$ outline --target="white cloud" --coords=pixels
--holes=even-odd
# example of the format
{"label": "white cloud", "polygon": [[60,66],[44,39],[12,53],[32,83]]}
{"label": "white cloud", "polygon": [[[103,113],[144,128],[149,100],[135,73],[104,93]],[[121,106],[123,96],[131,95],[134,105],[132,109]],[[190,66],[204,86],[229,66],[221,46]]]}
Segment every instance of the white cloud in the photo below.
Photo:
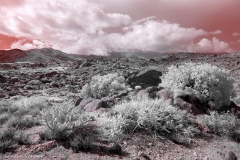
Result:
{"label": "white cloud", "polygon": [[231,35],[233,36],[239,36],[240,34],[240,33],[238,33],[236,32]]}
{"label": "white cloud", "polygon": [[43,48],[50,47],[52,46],[46,43],[40,42],[42,41],[35,40],[29,41],[31,42],[24,40],[20,40],[16,42],[14,42],[11,46],[11,48],[18,48],[24,50],[32,49],[37,48]]}
{"label": "white cloud", "polygon": [[108,35],[106,37],[106,44],[108,44],[107,49],[115,51],[138,51],[167,52],[180,52],[184,51],[193,52],[222,52],[231,51],[227,43],[220,41],[214,37],[212,41],[205,38],[198,43],[194,45],[194,39],[200,36],[209,35],[206,31],[200,29],[190,28],[183,28],[178,24],[165,21],[160,22],[151,20],[148,20],[143,23],[135,23],[131,26],[125,29],[126,33],[122,34],[117,33]]}
{"label": "white cloud", "polygon": [[[102,5],[86,0],[77,1],[75,0],[41,0],[42,3],[30,0],[21,0],[21,4],[17,7],[15,5],[13,10],[5,0],[6,5],[1,6],[0,11],[0,33],[15,36],[21,36],[32,40],[20,40],[12,44],[12,48],[29,49],[35,48],[50,47],[63,51],[67,53],[84,54],[105,55],[110,51],[136,51],[171,52],[179,52],[183,51],[196,52],[215,52],[230,51],[228,44],[215,38],[211,40],[207,39],[202,39],[198,44],[194,43],[194,39],[200,36],[205,36],[211,34],[220,34],[223,32],[219,30],[212,32],[208,32],[200,29],[192,28],[186,28],[182,27],[177,23],[171,23],[167,21],[157,21],[157,18],[153,16],[135,21],[127,14],[115,13],[105,13]],[[122,33],[112,33],[108,34],[103,31],[109,28],[113,28],[122,29]],[[12,0],[8,3],[13,2]]]}
{"label": "white cloud", "polygon": [[234,51],[230,48],[229,47],[228,43],[221,41],[218,39],[214,37],[215,38],[211,38],[213,39],[211,40],[204,38],[198,43],[197,44],[193,46],[193,50],[204,53],[214,53],[229,52],[229,53]]}
{"label": "white cloud", "polygon": [[221,34],[223,32],[221,30],[217,30],[213,32],[210,32],[210,34],[216,35],[217,34]]}

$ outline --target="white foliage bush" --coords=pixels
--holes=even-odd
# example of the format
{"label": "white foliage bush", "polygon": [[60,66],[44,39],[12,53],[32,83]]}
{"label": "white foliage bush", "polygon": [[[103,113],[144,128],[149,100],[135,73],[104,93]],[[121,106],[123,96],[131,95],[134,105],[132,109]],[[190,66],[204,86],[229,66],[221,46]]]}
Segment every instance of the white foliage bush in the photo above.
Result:
{"label": "white foliage bush", "polygon": [[42,119],[41,123],[47,127],[48,131],[50,131],[50,137],[57,139],[65,138],[68,132],[71,132],[76,129],[83,127],[88,124],[88,123],[91,119],[91,117],[82,112],[76,108],[71,107],[71,105],[69,104],[63,104],[59,106],[54,106],[49,109],[45,109],[41,112],[42,118]]}
{"label": "white foliage bush", "polygon": [[150,99],[144,96],[141,100],[133,99],[130,101],[124,101],[119,104],[115,105],[110,113],[109,118],[102,122],[102,126],[104,134],[108,137],[120,136],[124,134],[131,134],[134,132],[147,131],[154,136],[163,138],[174,133],[178,133],[187,137],[192,137],[200,132],[192,123],[190,119],[191,119],[191,115],[184,111],[172,106],[169,101],[165,101],[162,99]]}
{"label": "white foliage bush", "polygon": [[95,98],[99,98],[111,95],[112,94],[118,92],[122,90],[127,90],[126,82],[124,77],[122,76],[120,76],[116,73],[109,73],[111,74],[103,75],[104,76],[99,75],[93,76],[91,82],[84,85],[82,89],[81,94],[84,98],[92,97]]}
{"label": "white foliage bush", "polygon": [[12,103],[11,108],[15,108],[20,109],[30,110],[35,108],[39,108],[41,110],[44,108],[48,106],[47,100],[43,97],[34,96],[32,97],[23,97],[19,100],[16,101]]}
{"label": "white foliage bush", "polygon": [[234,81],[230,74],[227,70],[205,63],[206,64],[191,63],[187,63],[178,67],[174,66],[170,66],[167,73],[162,77],[162,83],[159,85],[166,88],[171,88],[172,90],[181,89],[189,93],[189,92],[197,96],[203,103],[210,102],[210,101],[214,103],[214,109],[219,109],[230,104],[230,98],[235,96],[233,89],[233,83]]}

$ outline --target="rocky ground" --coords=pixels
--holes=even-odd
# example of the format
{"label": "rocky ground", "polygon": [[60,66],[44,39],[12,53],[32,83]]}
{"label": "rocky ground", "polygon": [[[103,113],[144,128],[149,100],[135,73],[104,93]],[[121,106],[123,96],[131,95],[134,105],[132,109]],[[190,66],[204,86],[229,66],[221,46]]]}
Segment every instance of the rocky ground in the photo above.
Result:
{"label": "rocky ground", "polygon": [[[0,101],[7,103],[23,97],[29,97],[38,96],[45,97],[48,101],[49,105],[59,104],[68,101],[76,104],[79,96],[80,91],[84,85],[89,82],[93,76],[99,74],[104,75],[108,73],[119,73],[127,78],[132,75],[136,75],[142,71],[147,70],[154,70],[160,73],[164,73],[169,65],[177,65],[186,62],[204,62],[213,64],[230,70],[235,80],[234,88],[237,94],[240,95],[240,90],[239,86],[240,82],[239,76],[240,62],[240,56],[219,55],[185,54],[164,56],[150,59],[137,57],[131,58],[122,57],[120,58],[105,58],[101,57],[92,59],[85,59],[74,61],[58,62],[60,61],[51,60],[39,63],[22,62],[14,63],[0,63]],[[37,126],[26,130],[32,137],[32,145],[23,145],[14,152],[0,155],[1,159],[90,159],[94,160],[101,159],[147,159],[195,159],[225,159],[233,154],[240,159],[240,145],[230,139],[219,137],[215,135],[208,135],[194,139],[191,143],[191,147],[177,144],[170,141],[158,141],[146,135],[134,135],[127,138],[123,141],[118,142],[122,150],[122,155],[111,151],[118,146],[114,143],[108,143],[98,142],[93,149],[87,152],[74,153],[73,151],[62,146],[55,141],[39,142],[39,134],[42,130],[42,126]],[[127,93],[123,93],[118,97],[114,98],[120,100],[125,97]],[[234,102],[240,104],[237,98]]]}

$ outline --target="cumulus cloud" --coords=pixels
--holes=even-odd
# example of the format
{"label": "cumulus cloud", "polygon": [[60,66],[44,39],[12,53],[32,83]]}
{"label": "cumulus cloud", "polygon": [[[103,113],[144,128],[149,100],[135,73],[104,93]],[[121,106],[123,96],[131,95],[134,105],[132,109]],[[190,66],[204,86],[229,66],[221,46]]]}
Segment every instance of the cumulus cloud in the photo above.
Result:
{"label": "cumulus cloud", "polygon": [[227,43],[220,41],[215,37],[211,42],[211,40],[204,38],[199,43],[195,44],[194,39],[201,36],[205,36],[209,34],[209,33],[203,30],[194,28],[184,28],[179,25],[175,23],[171,23],[165,20],[160,22],[152,20],[148,20],[146,21],[139,21],[145,23],[134,23],[132,26],[125,28],[125,34],[120,34],[118,33],[107,35],[105,40],[107,45],[108,49],[114,51],[119,51],[123,52],[132,51],[158,52],[202,52],[206,53],[219,52],[227,52],[231,51]]}
{"label": "cumulus cloud", "polygon": [[213,32],[210,32],[210,34],[217,35],[217,34],[221,34],[223,32],[219,30],[217,30]]}
{"label": "cumulus cloud", "polygon": [[47,48],[51,47],[51,45],[43,42],[42,41],[34,40],[30,41],[24,40],[19,40],[19,41],[12,43],[11,48],[16,48],[24,50],[26,50],[38,48]]}
{"label": "cumulus cloud", "polygon": [[240,33],[238,33],[236,32],[231,35],[233,36],[239,36],[240,34]]}
{"label": "cumulus cloud", "polygon": [[215,38],[211,38],[213,39],[211,40],[204,38],[198,43],[193,46],[193,50],[195,50],[199,52],[206,53],[215,53],[228,52],[232,52],[234,51],[230,48],[229,47],[228,43],[221,41],[218,39],[214,37]]}
{"label": "cumulus cloud", "polygon": [[[87,0],[76,1],[72,0],[67,1],[63,0],[42,0],[41,5],[31,0],[25,0],[25,3],[11,10],[8,6],[1,7],[0,12],[1,25],[0,29],[0,33],[15,36],[22,36],[32,40],[36,39],[45,44],[51,44],[53,48],[62,50],[69,53],[80,53],[83,51],[87,54],[96,54],[93,48],[98,44],[94,39],[98,37],[103,28],[112,27],[121,27],[130,24],[132,21],[131,16],[118,13],[104,13],[100,5],[88,2]],[[37,46],[41,47],[44,45],[35,43],[31,45],[21,40],[19,42],[15,42],[11,47],[17,47],[23,44],[23,48]]]}
{"label": "cumulus cloud", "polygon": [[[18,37],[26,37],[14,42],[11,46],[12,48],[29,49],[36,48],[51,47],[68,53],[83,54],[107,55],[107,52],[114,51],[129,52],[127,51],[177,52],[223,52],[231,50],[226,42],[223,42],[216,38],[211,40],[204,38],[196,43],[194,40],[199,37],[203,37],[209,35],[221,34],[223,32],[219,30],[212,32],[208,32],[204,30],[188,27],[182,27],[179,23],[175,23],[164,20],[159,22],[155,16],[135,20],[127,14],[108,12],[104,11],[104,5],[94,3],[97,1],[83,0],[79,1],[73,0],[42,0],[38,2],[30,0],[20,0],[18,5],[12,6],[8,5],[14,2],[13,0],[2,0],[0,4],[3,4],[0,9],[0,33]],[[122,32],[107,33],[103,31],[109,28],[117,28]]]}

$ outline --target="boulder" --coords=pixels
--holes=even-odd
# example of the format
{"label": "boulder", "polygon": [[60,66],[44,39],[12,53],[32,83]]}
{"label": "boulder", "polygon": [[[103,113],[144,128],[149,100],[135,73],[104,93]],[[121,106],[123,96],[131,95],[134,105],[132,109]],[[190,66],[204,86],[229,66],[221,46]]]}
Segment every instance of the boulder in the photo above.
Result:
{"label": "boulder", "polygon": [[135,75],[132,75],[127,78],[127,83],[134,87],[134,86],[139,85],[143,87],[153,86],[157,86],[161,81],[160,76],[162,76],[162,72],[158,71],[154,69],[148,69],[150,70],[146,70],[139,73]]}
{"label": "boulder", "polygon": [[78,98],[75,102],[75,106],[78,106],[83,99],[84,98]]}
{"label": "boulder", "polygon": [[86,106],[82,109],[88,112],[92,112],[100,109],[101,108],[106,108],[107,106],[107,104],[103,101],[100,100],[100,99],[96,99],[94,100],[86,105],[84,105]]}
{"label": "boulder", "polygon": [[192,104],[193,108],[192,106],[193,113],[198,114],[209,114],[209,109],[212,107],[210,106],[206,103],[202,103],[199,98],[193,95],[185,95],[187,96],[183,97],[183,100],[191,104]]}
{"label": "boulder", "polygon": [[137,99],[140,100],[145,97],[150,97],[148,92],[145,90],[140,90],[137,94]]}
{"label": "boulder", "polygon": [[2,83],[4,83],[8,80],[2,75],[0,75],[0,82]]}
{"label": "boulder", "polygon": [[32,80],[27,83],[29,85],[41,85],[43,83],[41,81],[37,80]]}
{"label": "boulder", "polygon": [[92,98],[88,99],[83,99],[77,107],[78,109],[82,110],[86,105],[94,100],[95,99]]}
{"label": "boulder", "polygon": [[234,113],[237,114],[237,115],[240,119],[240,106],[238,106],[232,101],[231,101],[229,106],[228,109],[229,110],[234,110]]}
{"label": "boulder", "polygon": [[51,82],[50,85],[50,87],[57,88],[59,87],[59,84],[55,82]]}
{"label": "boulder", "polygon": [[181,98],[177,97],[178,98],[175,98],[173,103],[174,105],[174,106],[178,107],[183,110],[187,110],[185,111],[192,113],[194,115],[200,115],[205,113],[203,109],[202,108],[198,108],[196,107],[192,104],[188,102],[187,102]]}
{"label": "boulder", "polygon": [[225,155],[225,160],[237,160],[238,159],[235,153],[231,151]]}
{"label": "boulder", "polygon": [[230,133],[230,137],[235,141],[238,143],[240,143],[240,130],[238,130],[240,129],[236,130]]}
{"label": "boulder", "polygon": [[168,89],[161,89],[161,90],[156,92],[156,96],[159,98],[161,98],[165,100],[169,100],[168,99],[172,100],[173,96],[173,93]]}

